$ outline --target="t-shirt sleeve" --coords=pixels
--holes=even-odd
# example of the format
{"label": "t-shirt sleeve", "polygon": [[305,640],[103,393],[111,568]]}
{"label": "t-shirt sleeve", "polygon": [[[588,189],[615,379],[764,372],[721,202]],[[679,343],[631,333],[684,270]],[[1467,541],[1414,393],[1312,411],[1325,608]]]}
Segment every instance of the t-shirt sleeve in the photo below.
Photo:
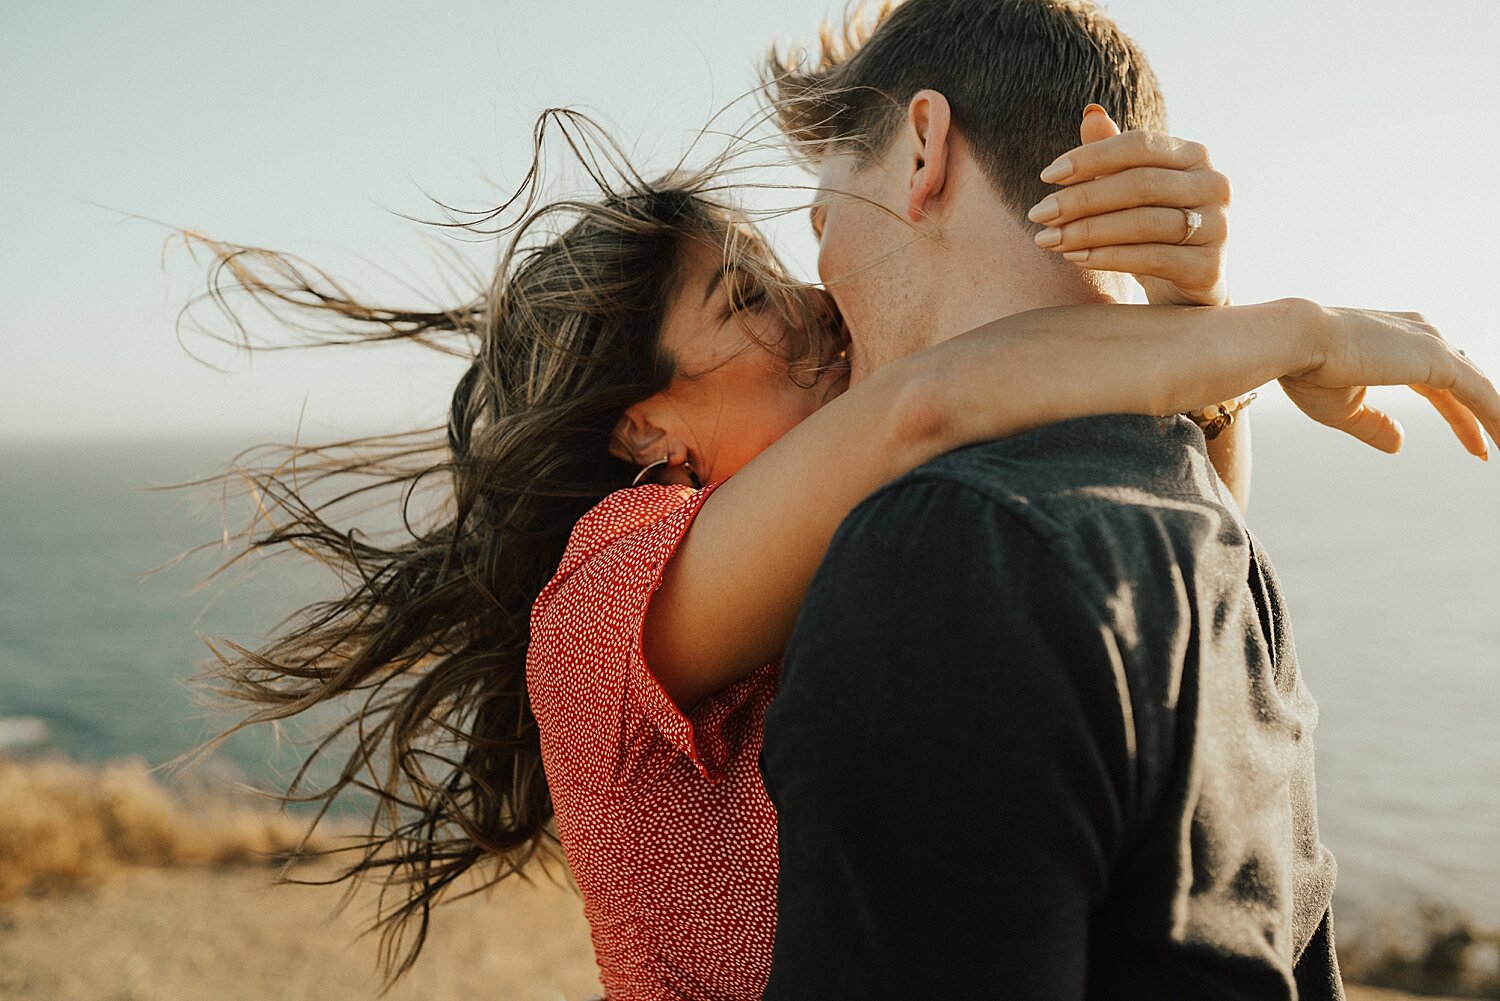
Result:
{"label": "t-shirt sleeve", "polygon": [[1299,1001],[1345,1001],[1342,978],[1335,947],[1333,910],[1330,903],[1325,909],[1311,940],[1296,960],[1293,971]]}
{"label": "t-shirt sleeve", "polygon": [[1124,838],[1130,768],[1120,696],[1123,665],[1113,632],[1045,545],[983,495],[951,482],[915,480],[887,489],[861,505],[840,528],[807,595],[783,664],[781,692],[766,716],[762,769],[779,815],[780,885],[772,974],[764,999],[958,997],[1084,998],[1089,916],[1105,894],[1110,866]]}
{"label": "t-shirt sleeve", "polygon": [[724,723],[746,701],[756,685],[753,675],[710,697],[684,715],[652,674],[644,654],[642,638],[646,612],[667,565],[716,485],[700,489],[653,485],[619,491],[605,499],[578,522],[558,571],[533,606],[527,662],[528,689],[549,769],[561,762],[577,780],[587,784],[621,784],[639,779],[639,769],[659,766],[658,736],[687,758],[707,780],[717,781],[730,754]]}

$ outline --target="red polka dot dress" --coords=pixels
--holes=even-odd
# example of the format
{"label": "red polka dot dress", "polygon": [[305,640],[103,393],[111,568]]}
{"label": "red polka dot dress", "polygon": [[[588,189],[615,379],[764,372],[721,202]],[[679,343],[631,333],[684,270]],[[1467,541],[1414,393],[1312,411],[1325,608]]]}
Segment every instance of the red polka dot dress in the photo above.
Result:
{"label": "red polka dot dress", "polygon": [[527,680],[563,849],[582,893],[606,996],[615,1001],[759,999],[769,973],[774,928],[777,857],[775,814],[757,770],[764,712],[776,692],[780,664],[767,665],[683,715],[656,681],[643,657],[642,632],[646,608],[668,562],[712,489],[649,485],[613,493],[578,521],[556,575],[541,593],[532,610]]}

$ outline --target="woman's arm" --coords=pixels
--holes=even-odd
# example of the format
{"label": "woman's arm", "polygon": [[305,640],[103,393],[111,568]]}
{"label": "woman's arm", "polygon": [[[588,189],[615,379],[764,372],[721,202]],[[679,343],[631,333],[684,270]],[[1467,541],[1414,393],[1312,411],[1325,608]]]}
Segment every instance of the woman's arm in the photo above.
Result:
{"label": "woman's arm", "polygon": [[946,451],[1070,418],[1111,413],[1173,414],[1231,398],[1279,377],[1288,389],[1306,386],[1308,414],[1387,450],[1396,444],[1358,393],[1338,390],[1368,384],[1427,383],[1447,404],[1438,406],[1471,450],[1483,449],[1483,436],[1462,402],[1482,416],[1492,436],[1500,432],[1500,397],[1489,382],[1418,319],[1373,311],[1327,310],[1302,299],[1219,308],[1096,305],[1042,309],[1007,317],[885,366],[805,420],[720,486],[704,505],[666,572],[648,611],[644,639],[648,664],[669,695],[684,709],[780,656],[808,584],[839,522],[872,490]]}

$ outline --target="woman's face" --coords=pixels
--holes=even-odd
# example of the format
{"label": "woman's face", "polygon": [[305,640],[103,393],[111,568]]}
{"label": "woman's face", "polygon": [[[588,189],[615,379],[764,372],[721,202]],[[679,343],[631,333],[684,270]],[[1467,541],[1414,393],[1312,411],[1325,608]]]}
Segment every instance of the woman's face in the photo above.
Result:
{"label": "woman's face", "polygon": [[[760,289],[747,285],[749,275],[724,271],[722,256],[714,247],[690,240],[683,248],[677,286],[666,308],[660,335],[661,347],[675,363],[674,379],[665,390],[627,409],[616,431],[614,454],[642,466],[667,456],[671,468],[653,470],[651,481],[690,483],[691,477],[681,465],[686,460],[702,484],[721,480],[733,474],[844,388],[848,378],[839,366],[820,372],[810,387],[811,376],[793,380],[787,358],[781,353],[801,341]],[[818,312],[833,321],[832,303],[819,291],[808,292],[823,297]]]}

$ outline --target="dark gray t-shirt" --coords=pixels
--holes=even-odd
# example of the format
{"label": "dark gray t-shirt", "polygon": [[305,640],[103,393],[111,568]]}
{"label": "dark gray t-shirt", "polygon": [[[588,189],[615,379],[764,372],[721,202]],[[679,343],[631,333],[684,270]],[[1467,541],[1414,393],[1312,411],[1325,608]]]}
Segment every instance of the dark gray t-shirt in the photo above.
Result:
{"label": "dark gray t-shirt", "polygon": [[767,999],[1016,997],[1036,1001],[1092,998],[1342,998],[1331,924],[1335,860],[1318,840],[1311,741],[1318,711],[1299,673],[1285,607],[1274,572],[1208,462],[1202,434],[1185,419],[1111,416],[1075,420],[944,455],[872,495],[843,522],[808,593],[786,655],[780,694],[767,714],[762,770],[779,815],[780,882],[775,952]]}

